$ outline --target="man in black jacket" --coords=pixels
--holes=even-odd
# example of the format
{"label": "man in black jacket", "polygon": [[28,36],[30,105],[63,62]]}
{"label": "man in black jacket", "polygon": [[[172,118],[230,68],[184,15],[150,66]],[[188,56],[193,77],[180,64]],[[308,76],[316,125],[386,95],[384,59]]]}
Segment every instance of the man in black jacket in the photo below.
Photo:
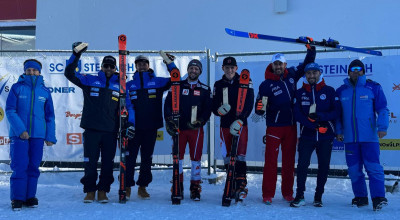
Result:
{"label": "man in black jacket", "polygon": [[[189,144],[189,149],[191,161],[191,173],[190,198],[196,201],[200,201],[201,184],[201,160],[204,138],[204,134],[203,127],[209,119],[211,114],[211,92],[210,87],[200,82],[199,77],[202,72],[202,65],[200,61],[196,59],[194,59],[189,62],[187,69],[188,75],[187,79],[180,82],[180,106],[179,111],[180,115],[179,120],[179,161],[181,188],[183,192],[183,175],[182,162],[184,158],[186,145]],[[169,92],[164,105],[164,114],[166,121],[166,126],[168,133],[172,136],[176,136],[176,126],[172,118],[172,94]],[[174,63],[167,57],[166,63],[169,71],[176,67]]]}

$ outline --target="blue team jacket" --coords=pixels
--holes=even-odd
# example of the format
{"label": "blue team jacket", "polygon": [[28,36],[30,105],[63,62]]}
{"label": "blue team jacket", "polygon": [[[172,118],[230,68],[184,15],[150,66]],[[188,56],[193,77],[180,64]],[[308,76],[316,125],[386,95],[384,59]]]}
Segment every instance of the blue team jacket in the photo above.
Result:
{"label": "blue team jacket", "polygon": [[389,111],[387,107],[387,101],[381,86],[378,83],[371,80],[367,80],[365,75],[359,77],[355,87],[351,82],[349,78],[346,78],[343,85],[337,89],[336,94],[341,104],[341,116],[339,120],[337,120],[336,126],[337,134],[344,134],[344,143],[359,142],[378,142],[377,131],[387,131],[389,123]]}
{"label": "blue team jacket", "polygon": [[44,86],[43,76],[39,76],[21,75],[17,83],[12,86],[6,102],[6,113],[10,126],[10,137],[19,137],[26,130],[31,138],[42,138],[48,141],[55,143],[57,142],[55,134],[55,117],[53,103],[50,91]]}

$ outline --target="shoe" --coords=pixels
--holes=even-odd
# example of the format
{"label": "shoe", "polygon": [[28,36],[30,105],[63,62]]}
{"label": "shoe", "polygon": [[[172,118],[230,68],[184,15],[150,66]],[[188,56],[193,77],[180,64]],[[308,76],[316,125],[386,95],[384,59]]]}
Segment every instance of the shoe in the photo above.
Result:
{"label": "shoe", "polygon": [[139,186],[138,189],[138,196],[142,199],[150,199],[150,195],[147,191],[145,186]]}
{"label": "shoe", "polygon": [[15,211],[20,211],[22,209],[23,201],[19,200],[12,200],[11,204],[12,206],[12,210]]}
{"label": "shoe", "polygon": [[352,199],[352,206],[357,206],[359,208],[365,206],[367,206],[369,204],[368,199],[368,197],[356,197]]}
{"label": "shoe", "polygon": [[126,199],[127,201],[130,200],[131,192],[131,187],[126,187]]}
{"label": "shoe", "polygon": [[272,197],[267,197],[263,198],[263,203],[265,203],[267,205],[271,205],[272,203]]}
{"label": "shoe", "polygon": [[87,192],[87,193],[84,199],[84,203],[90,203],[94,202],[95,198],[95,192]]}
{"label": "shoe", "polygon": [[190,198],[195,201],[200,201],[200,194],[202,190],[202,188],[200,184],[200,181],[192,181],[190,187]]}
{"label": "shoe", "polygon": [[24,205],[31,208],[35,208],[38,207],[38,199],[35,197],[28,199],[24,202]]}
{"label": "shoe", "polygon": [[290,196],[286,196],[282,197],[287,201],[290,202],[294,201],[295,197],[294,199],[292,195],[288,195]]}
{"label": "shoe", "polygon": [[306,204],[304,198],[304,196],[297,196],[296,194],[296,198],[293,198],[295,199],[291,202],[290,203],[290,207],[297,207],[304,206]]}
{"label": "shoe", "polygon": [[322,198],[322,196],[316,195],[314,197],[313,206],[318,207],[323,207]]}
{"label": "shoe", "polygon": [[373,205],[373,211],[379,211],[383,208],[381,207],[388,205],[388,200],[386,198],[382,197],[377,197],[372,199]]}
{"label": "shoe", "polygon": [[97,194],[98,202],[101,203],[108,203],[109,200],[107,196],[105,191],[98,191],[98,196]]}

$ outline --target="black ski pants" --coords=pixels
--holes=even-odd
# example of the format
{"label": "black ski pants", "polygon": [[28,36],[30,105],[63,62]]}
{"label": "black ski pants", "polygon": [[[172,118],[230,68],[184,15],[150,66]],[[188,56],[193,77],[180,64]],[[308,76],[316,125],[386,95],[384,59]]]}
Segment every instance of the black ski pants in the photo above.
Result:
{"label": "black ski pants", "polygon": [[134,175],[135,171],[136,161],[138,154],[139,148],[141,155],[141,162],[139,176],[138,181],[135,183],[138,185],[147,187],[152,181],[152,175],[151,171],[152,159],[155,145],[157,136],[157,129],[148,129],[144,130],[138,129],[135,132],[135,136],[133,140],[128,140],[128,145],[126,157],[126,187],[135,186]]}
{"label": "black ski pants", "polygon": [[311,156],[315,148],[318,160],[318,164],[317,183],[315,195],[316,196],[321,198],[324,191],[324,186],[327,180],[329,170],[332,148],[333,144],[333,140],[327,140],[315,141],[307,139],[300,138],[298,146],[298,152],[297,177],[297,192],[296,196],[303,196],[304,194],[308,168],[310,164]]}
{"label": "black ski pants", "polygon": [[[102,191],[109,192],[111,184],[114,182],[113,173],[114,157],[115,157],[117,142],[117,132],[108,132],[86,129],[83,134],[84,160],[84,169],[85,173],[81,181],[84,186],[84,192],[94,192],[97,190]],[[98,175],[97,170],[97,164],[101,154],[101,168],[98,185],[96,185]]]}

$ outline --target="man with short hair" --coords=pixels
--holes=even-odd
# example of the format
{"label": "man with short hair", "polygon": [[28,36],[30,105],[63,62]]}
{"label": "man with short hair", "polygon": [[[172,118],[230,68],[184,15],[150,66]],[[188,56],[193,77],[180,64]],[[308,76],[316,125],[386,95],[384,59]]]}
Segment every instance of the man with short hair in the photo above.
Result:
{"label": "man with short hair", "polygon": [[[105,56],[102,61],[101,70],[95,75],[84,75],[75,71],[78,65],[78,61],[87,48],[87,43],[77,42],[72,45],[73,50],[73,54],[67,62],[67,66],[64,74],[69,81],[82,89],[84,100],[80,127],[85,130],[83,134],[84,162],[85,175],[80,181],[84,186],[84,193],[86,193],[84,200],[85,203],[92,203],[95,199],[95,192],[98,191],[97,199],[101,203],[108,203],[108,198],[106,194],[110,191],[110,187],[114,180],[113,173],[114,159],[116,150],[118,129],[119,129],[119,76],[116,70],[116,59],[112,56]],[[97,170],[97,164],[101,154],[101,169],[98,183],[96,184],[98,175]]]}
{"label": "man with short hair", "polygon": [[24,62],[24,73],[19,78],[18,82],[12,85],[6,103],[6,112],[7,118],[10,124],[10,154],[11,162],[10,166],[13,172],[10,178],[10,197],[13,211],[20,211],[23,205],[33,208],[38,207],[38,200],[36,196],[38,179],[40,174],[39,167],[42,160],[43,150],[43,145],[51,146],[57,142],[55,132],[55,117],[53,103],[50,91],[44,84],[43,76],[41,74],[42,64],[38,61],[34,59],[29,59]]}
{"label": "man with short hair", "polygon": [[[203,126],[206,124],[210,117],[211,113],[211,92],[210,87],[200,82],[199,77],[202,72],[202,64],[198,59],[194,59],[189,62],[187,69],[188,73],[187,79],[181,81],[180,83],[179,132],[179,168],[181,185],[181,189],[183,192],[183,173],[182,162],[184,158],[186,145],[189,144],[189,150],[191,162],[191,171],[190,198],[195,201],[200,201],[201,185],[201,158],[203,150],[204,134]],[[175,136],[177,134],[176,129],[178,127],[175,123],[172,117],[172,93],[169,91],[164,105],[164,114],[166,121],[166,127],[167,131],[171,136]],[[177,68],[172,59],[171,60],[168,56],[164,59],[167,64],[168,71]]]}
{"label": "man with short hair", "polygon": [[348,68],[348,72],[349,78],[344,79],[344,84],[337,89],[336,93],[341,105],[341,116],[337,121],[336,127],[337,137],[338,141],[344,141],[346,156],[346,161],[348,168],[348,173],[352,183],[352,186],[355,197],[352,201],[352,205],[356,205],[359,207],[368,205],[368,195],[363,168],[364,167],[369,177],[369,187],[373,205],[373,211],[380,210],[382,206],[387,205],[387,199],[385,198],[384,175],[383,167],[380,165],[379,158],[380,152],[379,139],[386,136],[389,123],[387,103],[386,97],[380,84],[374,81],[365,78],[365,67],[361,60],[356,59],[351,62]]}
{"label": "man with short hair", "polygon": [[[127,99],[127,107],[129,114],[129,127],[135,127],[135,137],[128,142],[128,146],[126,154],[126,197],[130,200],[131,192],[131,187],[138,184],[138,196],[143,199],[149,199],[150,195],[146,189],[152,179],[151,167],[153,154],[157,136],[157,130],[163,126],[162,105],[163,93],[169,89],[170,85],[170,78],[157,77],[155,72],[150,67],[149,58],[140,54],[135,59],[135,64],[136,70],[133,75],[133,79],[127,83],[126,87]],[[134,176],[136,161],[139,149],[141,153],[141,160],[139,178],[135,184]]]}
{"label": "man with short hair", "polygon": [[[297,135],[297,128],[293,113],[293,101],[296,89],[296,85],[298,81],[305,74],[304,69],[307,64],[314,62],[316,54],[315,48],[308,45],[307,54],[303,63],[299,64],[297,68],[293,67],[287,68],[286,57],[280,53],[273,55],[271,62],[266,69],[265,74],[266,80],[260,84],[255,106],[256,109],[255,114],[262,115],[266,114],[266,124],[267,126],[266,133],[265,163],[264,168],[262,190],[263,202],[270,205],[275,194],[277,177],[277,160],[279,152],[279,146],[281,146],[282,154],[282,181],[281,190],[283,198],[289,202],[293,201],[294,166],[296,149]],[[264,104],[263,100],[268,100]]]}
{"label": "man with short hair", "polygon": [[223,61],[222,69],[224,73],[221,80],[215,81],[213,95],[213,103],[212,110],[215,115],[221,117],[220,126],[221,147],[225,167],[227,171],[232,147],[232,140],[234,135],[239,137],[237,149],[237,158],[235,166],[236,178],[235,180],[236,192],[240,193],[242,198],[246,198],[247,194],[247,169],[246,158],[248,135],[247,119],[250,115],[254,104],[254,92],[251,78],[250,81],[242,113],[238,117],[236,114],[238,98],[240,76],[237,72],[238,68],[236,60],[234,57],[226,57]]}
{"label": "man with short hair", "polygon": [[334,123],[338,115],[338,101],[335,101],[335,89],[325,84],[325,81],[321,73],[320,66],[316,63],[309,63],[305,68],[305,79],[302,87],[296,91],[294,110],[295,118],[300,124],[300,135],[298,147],[297,182],[296,198],[290,204],[291,207],[298,207],[305,205],[304,194],[308,168],[310,164],[311,156],[315,149],[318,160],[318,168],[317,181],[313,205],[316,207],[323,207],[322,196],[324,192],[324,187],[327,180],[333,144],[333,140],[335,136]]}

